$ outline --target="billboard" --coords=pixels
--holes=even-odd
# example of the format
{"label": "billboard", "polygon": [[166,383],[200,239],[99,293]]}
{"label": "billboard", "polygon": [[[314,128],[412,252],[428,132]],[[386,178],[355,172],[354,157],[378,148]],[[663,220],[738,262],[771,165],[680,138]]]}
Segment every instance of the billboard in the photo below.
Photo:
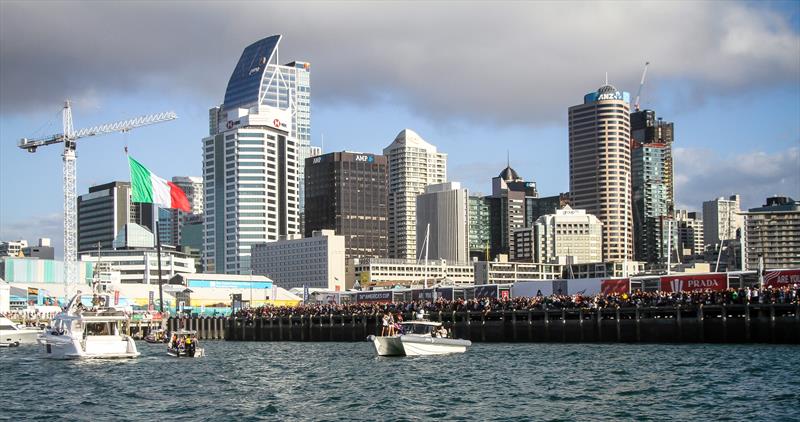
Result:
{"label": "billboard", "polygon": [[619,279],[602,279],[600,285],[600,289],[602,294],[613,294],[630,293],[629,289],[630,283],[630,278],[621,278]]}
{"label": "billboard", "polygon": [[514,283],[512,287],[512,297],[533,297],[540,293],[544,296],[548,296],[553,294],[553,280],[542,280],[540,281],[527,281]]}
{"label": "billboard", "polygon": [[660,286],[662,291],[669,292],[690,292],[710,290],[717,291],[722,291],[727,289],[728,285],[726,273],[715,273],[713,274],[697,274],[673,276],[664,276],[660,277]]}
{"label": "billboard", "polygon": [[378,303],[387,302],[392,302],[392,291],[370,291],[366,292],[360,292],[356,294],[356,303],[363,303],[374,302]]}
{"label": "billboard", "polygon": [[480,285],[474,287],[474,298],[478,299],[479,298],[487,297],[496,298],[498,297],[498,285]]}
{"label": "billboard", "polygon": [[418,290],[412,290],[412,300],[415,301],[423,300],[424,301],[434,301],[434,289],[420,289]]}
{"label": "billboard", "polygon": [[766,271],[764,275],[764,283],[765,287],[775,287],[777,288],[787,286],[791,286],[795,284],[800,284],[800,269],[796,269],[794,270],[780,270]]}

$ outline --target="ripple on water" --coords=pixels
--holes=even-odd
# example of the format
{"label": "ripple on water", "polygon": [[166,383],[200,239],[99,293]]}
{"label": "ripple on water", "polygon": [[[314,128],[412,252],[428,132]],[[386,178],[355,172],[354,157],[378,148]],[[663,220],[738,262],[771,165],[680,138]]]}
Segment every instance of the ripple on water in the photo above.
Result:
{"label": "ripple on water", "polygon": [[[0,420],[55,419],[69,409],[74,420],[184,420],[188,419],[255,420],[449,420],[693,420],[773,420],[797,418],[795,411],[800,395],[800,348],[793,346],[749,345],[476,344],[464,355],[406,358],[375,358],[369,343],[246,343],[206,342],[207,358],[181,361],[166,357],[162,345],[139,344],[142,358],[128,361],[52,361],[39,358],[35,348],[0,349],[0,369],[4,389],[16,399],[0,412]],[[713,403],[742,403],[731,408]]]}

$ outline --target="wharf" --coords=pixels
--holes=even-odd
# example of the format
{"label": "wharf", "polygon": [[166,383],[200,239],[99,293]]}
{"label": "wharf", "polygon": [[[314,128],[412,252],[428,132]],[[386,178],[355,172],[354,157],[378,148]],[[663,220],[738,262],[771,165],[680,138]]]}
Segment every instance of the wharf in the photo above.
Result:
{"label": "wharf", "polygon": [[[436,312],[428,315],[430,320],[443,322],[457,338],[469,339],[474,342],[558,342],[699,343],[771,343],[800,344],[800,304],[747,304],[743,305],[715,305],[589,309],[518,310],[482,312]],[[369,334],[379,334],[382,315],[352,314],[311,316],[299,315],[249,319],[235,318],[196,318],[182,319],[187,327],[197,327],[200,338],[218,338],[220,332],[218,324],[222,323],[225,341],[364,341]],[[408,311],[403,315],[405,320],[412,319],[412,314]],[[206,331],[209,326],[214,326],[214,331]]]}

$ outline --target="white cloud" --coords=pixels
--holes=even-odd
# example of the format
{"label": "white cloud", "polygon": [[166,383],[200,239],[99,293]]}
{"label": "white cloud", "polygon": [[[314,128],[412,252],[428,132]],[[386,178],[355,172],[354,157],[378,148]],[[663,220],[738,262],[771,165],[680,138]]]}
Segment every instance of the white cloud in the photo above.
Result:
{"label": "white cloud", "polygon": [[724,156],[717,151],[692,148],[678,148],[674,149],[676,199],[679,208],[702,209],[702,202],[721,196],[726,196],[738,193],[742,195],[743,208],[750,208],[762,205],[766,197],[774,195],[784,195],[800,199],[800,147],[791,147],[786,150],[771,154],[760,151],[755,151],[750,153]]}

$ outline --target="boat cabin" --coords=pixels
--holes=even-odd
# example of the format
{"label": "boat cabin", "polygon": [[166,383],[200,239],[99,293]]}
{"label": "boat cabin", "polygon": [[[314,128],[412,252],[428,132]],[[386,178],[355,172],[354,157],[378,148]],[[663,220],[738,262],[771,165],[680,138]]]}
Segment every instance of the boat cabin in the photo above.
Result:
{"label": "boat cabin", "polygon": [[438,322],[422,321],[409,321],[401,323],[401,333],[404,334],[427,335],[432,335],[442,324]]}

